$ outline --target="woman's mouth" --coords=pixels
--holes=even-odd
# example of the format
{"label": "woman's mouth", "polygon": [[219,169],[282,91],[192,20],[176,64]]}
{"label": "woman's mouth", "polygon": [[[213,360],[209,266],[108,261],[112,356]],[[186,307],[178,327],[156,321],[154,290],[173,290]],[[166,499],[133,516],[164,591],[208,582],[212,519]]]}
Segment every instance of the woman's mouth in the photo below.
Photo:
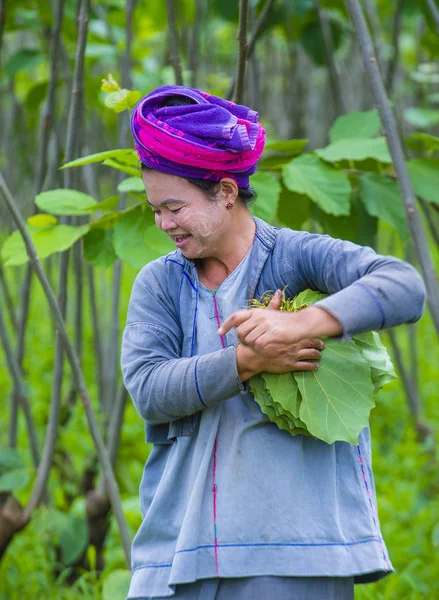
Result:
{"label": "woman's mouth", "polygon": [[188,241],[192,236],[190,235],[192,234],[182,234],[184,235],[174,236],[173,237],[174,241],[177,247],[183,247]]}

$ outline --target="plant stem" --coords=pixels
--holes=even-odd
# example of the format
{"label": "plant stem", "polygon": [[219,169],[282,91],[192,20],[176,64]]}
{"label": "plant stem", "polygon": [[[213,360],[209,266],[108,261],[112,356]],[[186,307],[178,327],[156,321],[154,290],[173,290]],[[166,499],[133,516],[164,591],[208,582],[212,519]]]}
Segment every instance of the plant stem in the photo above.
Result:
{"label": "plant stem", "polygon": [[95,417],[84,377],[79,365],[79,362],[72,343],[68,335],[64,321],[57,300],[38,257],[32,240],[26,228],[25,222],[18,209],[16,202],[8,188],[2,174],[0,172],[0,191],[4,198],[15,223],[22,236],[31,262],[46,296],[68,359],[71,367],[77,389],[83,403],[91,435],[96,448],[99,461],[103,471],[116,520],[118,524],[128,568],[130,564],[130,538],[122,509],[119,491],[104,442]]}
{"label": "plant stem", "polygon": [[345,113],[346,111],[342,90],[342,86],[335,58],[332,36],[330,25],[328,18],[321,6],[320,0],[314,0],[314,3],[317,10],[325,54],[331,88],[336,112],[336,116],[338,116]]}
{"label": "plant stem", "polygon": [[245,77],[247,60],[247,54],[248,50],[247,39],[248,13],[248,0],[239,0],[239,19],[238,36],[237,36],[239,47],[236,86],[234,101],[235,103],[240,104],[243,102]]}
{"label": "plant stem", "polygon": [[18,325],[14,307],[12,297],[9,288],[7,280],[1,262],[0,263],[0,287],[3,291],[4,299],[9,318],[14,330],[17,330]]}
{"label": "plant stem", "polygon": [[416,204],[416,199],[405,162],[402,144],[399,135],[394,115],[389,103],[374,51],[372,42],[362,10],[358,0],[345,0],[356,32],[362,55],[364,67],[368,76],[374,97],[380,116],[384,132],[392,158],[393,163],[404,204],[408,224],[416,249],[417,257],[422,270],[427,290],[429,308],[437,332],[439,335],[439,287],[425,235]]}
{"label": "plant stem", "polygon": [[399,60],[400,50],[400,37],[403,19],[403,9],[405,0],[398,0],[394,16],[393,26],[392,43],[393,53],[388,65],[388,68],[386,78],[386,88],[388,95],[392,94],[395,76]]}
{"label": "plant stem", "polygon": [[1,52],[3,39],[3,35],[4,27],[6,20],[6,0],[0,0],[0,55],[1,57]]}
{"label": "plant stem", "polygon": [[175,74],[176,85],[184,86],[183,79],[181,62],[179,48],[179,37],[176,23],[176,19],[174,7],[174,0],[166,0],[166,4],[168,17],[168,29],[170,53],[170,61],[173,66]]}
{"label": "plant stem", "polygon": [[[276,0],[267,0],[263,8],[259,17],[256,21],[249,40],[247,50],[246,59],[249,60],[253,53],[255,48],[255,45],[261,34],[262,34],[271,9],[275,1]],[[237,78],[235,75],[228,90],[226,95],[227,99],[231,99],[235,91]]]}
{"label": "plant stem", "polygon": [[[25,386],[23,380],[22,373],[16,357],[13,351],[6,328],[6,324],[3,319],[3,312],[0,305],[0,337],[5,353],[6,360],[10,372],[12,376],[13,387],[12,402],[20,403],[26,419],[30,448],[33,464],[37,468],[40,462],[37,434],[35,424],[32,415]],[[10,446],[14,447],[15,443]]]}
{"label": "plant stem", "polygon": [[436,5],[435,0],[426,0],[429,9],[432,17],[436,26],[438,34],[439,34],[439,10],[437,6]]}
{"label": "plant stem", "polygon": [[190,83],[191,87],[195,88],[197,84],[197,78],[199,62],[200,32],[201,24],[203,20],[205,7],[205,0],[196,0],[195,11],[195,19],[191,39],[189,55]]}

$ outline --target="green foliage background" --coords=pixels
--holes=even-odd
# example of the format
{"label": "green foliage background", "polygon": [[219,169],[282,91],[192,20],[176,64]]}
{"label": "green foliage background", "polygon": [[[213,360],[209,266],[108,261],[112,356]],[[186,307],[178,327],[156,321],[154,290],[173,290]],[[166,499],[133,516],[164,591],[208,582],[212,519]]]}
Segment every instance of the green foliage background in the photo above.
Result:
{"label": "green foliage background", "polygon": [[[83,265],[93,265],[105,348],[111,345],[113,265],[123,261],[117,322],[123,327],[131,285],[140,266],[173,248],[154,226],[151,211],[146,208],[135,157],[128,136],[128,109],[140,94],[175,80],[169,59],[166,4],[139,0],[134,12],[129,91],[123,92],[107,83],[101,90],[101,79],[111,73],[123,89],[126,78],[121,58],[126,48],[126,0],[92,1],[86,50],[84,98],[78,157],[107,152],[74,170],[77,190],[62,190],[65,135],[77,33],[77,2],[66,0],[55,113],[56,135],[52,135],[43,189],[35,190],[36,167],[50,73],[49,51],[52,21],[51,3],[18,0],[8,4],[2,37],[0,106],[1,124],[0,166],[20,206],[55,289],[58,280],[57,253],[75,244],[82,251]],[[364,75],[343,0],[320,0],[328,20],[348,114],[341,118],[328,74],[328,58],[322,40],[319,17],[313,0],[276,0],[248,68],[245,101],[259,110],[269,138],[259,171],[251,180],[260,197],[251,211],[274,224],[322,232],[376,247],[378,251],[413,258],[413,251],[395,175]],[[123,598],[130,580],[114,520],[105,542],[103,573],[98,575],[95,548],[89,544],[82,483],[85,468],[97,461],[81,404],[77,401],[67,424],[61,427],[49,483],[50,505],[37,508],[28,526],[16,535],[0,563],[0,600],[98,598],[117,600]],[[385,386],[372,413],[373,460],[382,531],[397,573],[373,585],[357,586],[356,600],[439,599],[439,550],[438,453],[435,434],[420,442],[401,379]],[[438,33],[426,3],[402,3],[402,24],[395,44],[395,4],[380,0],[372,2],[379,27],[373,29],[384,74],[397,56],[392,98],[409,154],[409,170],[419,201],[430,206],[429,217],[438,230],[439,71],[436,64],[439,53]],[[235,0],[195,1],[175,2],[185,83],[193,83],[215,94],[226,95],[236,66],[238,4]],[[54,330],[40,285],[34,280],[23,370],[41,449],[46,432],[54,364]],[[424,418],[434,432],[438,432],[437,386],[439,350],[428,312],[414,328],[400,327],[396,335],[408,371],[415,367]],[[149,449],[144,440],[144,425],[129,402],[125,411],[116,471],[126,517],[133,536],[141,522],[137,490]],[[0,491],[9,489],[4,476],[14,480],[14,495],[23,505],[28,501],[35,477],[24,420],[20,416],[18,446],[21,462],[10,463],[6,451],[12,382],[0,347],[0,425]],[[20,305],[26,255],[4,205],[0,203],[1,260],[16,310]],[[85,286],[83,304],[83,367],[95,411],[104,426],[105,416],[99,403],[89,287]],[[79,281],[70,268],[67,322],[70,334],[75,338],[75,306],[72,298]],[[425,215],[426,234],[438,269],[438,243]],[[90,568],[78,571],[72,565],[85,550]],[[264,2],[251,0],[251,22],[261,14]],[[197,22],[200,28],[197,67],[192,43]],[[68,367],[63,382],[63,399],[69,395],[71,379]],[[68,225],[60,222],[62,214],[74,218]],[[8,334],[14,339],[13,325],[8,321]],[[32,216],[34,199],[40,216]]]}

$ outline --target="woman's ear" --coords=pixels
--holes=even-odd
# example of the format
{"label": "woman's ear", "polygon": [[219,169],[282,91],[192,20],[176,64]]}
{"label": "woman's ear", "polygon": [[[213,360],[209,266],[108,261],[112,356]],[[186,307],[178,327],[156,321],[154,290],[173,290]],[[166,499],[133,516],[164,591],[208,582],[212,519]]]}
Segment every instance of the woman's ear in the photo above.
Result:
{"label": "woman's ear", "polygon": [[238,196],[238,187],[234,179],[230,178],[223,178],[220,182],[219,194],[222,200],[224,200],[226,204],[228,203],[232,203],[234,204]]}

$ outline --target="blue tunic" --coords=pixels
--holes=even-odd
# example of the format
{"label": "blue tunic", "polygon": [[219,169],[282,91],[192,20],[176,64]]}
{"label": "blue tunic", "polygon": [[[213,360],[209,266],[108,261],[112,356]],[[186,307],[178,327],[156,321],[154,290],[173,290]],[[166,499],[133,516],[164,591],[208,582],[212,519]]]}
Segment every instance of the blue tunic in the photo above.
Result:
{"label": "blue tunic", "polygon": [[[128,599],[169,597],[209,600],[232,597],[237,600],[255,598],[248,590],[268,586],[278,600],[290,598],[301,589],[304,598],[351,598],[354,578],[358,581],[376,580],[393,570],[380,530],[371,465],[370,428],[363,429],[358,447],[341,441],[330,445],[310,437],[289,435],[270,422],[244,387],[234,396],[201,411],[188,435],[177,435],[172,444],[154,444],[143,474],[140,497],[143,522],[133,544],[134,571]],[[233,312],[247,306],[247,284],[252,266],[249,254],[213,294],[197,281],[197,323],[193,356],[201,356],[235,346],[236,338],[233,330],[222,339],[217,334],[218,325]]]}

